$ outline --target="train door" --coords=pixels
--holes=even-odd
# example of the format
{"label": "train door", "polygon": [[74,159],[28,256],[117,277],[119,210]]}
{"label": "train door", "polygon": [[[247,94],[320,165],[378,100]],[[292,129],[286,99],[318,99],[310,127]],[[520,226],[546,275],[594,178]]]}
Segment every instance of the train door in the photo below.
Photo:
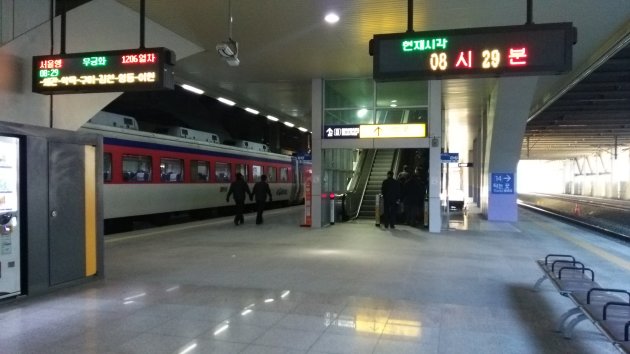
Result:
{"label": "train door", "polygon": [[85,174],[84,166],[85,146],[58,142],[49,142],[49,239],[50,253],[50,286],[84,278],[85,260],[85,187],[83,182]]}

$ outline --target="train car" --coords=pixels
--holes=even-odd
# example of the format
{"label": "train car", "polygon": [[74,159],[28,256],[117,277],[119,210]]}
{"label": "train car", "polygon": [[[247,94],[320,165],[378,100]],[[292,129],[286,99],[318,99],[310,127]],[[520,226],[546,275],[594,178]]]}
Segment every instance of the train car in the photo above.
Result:
{"label": "train car", "polygon": [[304,168],[311,168],[296,157],[189,139],[176,136],[145,132],[139,130],[123,128],[119,126],[87,123],[80,130],[103,135],[104,216],[106,220],[173,213],[201,211],[228,208],[234,204],[226,201],[227,189],[239,171],[252,188],[262,174],[267,174],[274,204],[293,204],[303,202],[304,198],[303,182]]}

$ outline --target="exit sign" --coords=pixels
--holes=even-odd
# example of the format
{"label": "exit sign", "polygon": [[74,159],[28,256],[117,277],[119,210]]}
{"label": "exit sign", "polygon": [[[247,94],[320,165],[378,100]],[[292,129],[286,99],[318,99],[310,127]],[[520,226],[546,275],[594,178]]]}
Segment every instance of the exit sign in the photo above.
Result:
{"label": "exit sign", "polygon": [[478,28],[386,34],[376,34],[370,42],[370,55],[373,55],[373,75],[376,80],[434,79],[453,78],[556,74],[564,73],[572,69],[572,46],[576,42],[577,32],[571,23],[544,24]]}

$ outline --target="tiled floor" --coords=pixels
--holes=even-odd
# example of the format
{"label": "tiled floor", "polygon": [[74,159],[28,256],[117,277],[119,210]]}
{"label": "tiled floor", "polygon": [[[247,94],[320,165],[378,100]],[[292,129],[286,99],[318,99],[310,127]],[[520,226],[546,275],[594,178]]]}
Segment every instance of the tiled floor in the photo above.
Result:
{"label": "tiled floor", "polygon": [[400,225],[396,230],[377,229],[371,222],[345,223],[319,230],[299,228],[300,208],[266,212],[265,224],[256,226],[250,213],[244,225],[236,226],[227,218],[117,235],[106,240],[106,279],[35,298],[0,303],[0,353],[416,353],[616,353],[615,349],[588,323],[579,324],[571,341],[552,331],[557,316],[572,306],[569,300],[555,293],[548,283],[537,293],[530,289],[540,274],[534,260],[551,252],[573,253],[597,269],[600,283],[620,287],[630,285],[630,252],[627,245],[521,210],[519,223],[492,223],[481,219],[473,212],[465,218],[454,214],[449,229],[437,235]]}

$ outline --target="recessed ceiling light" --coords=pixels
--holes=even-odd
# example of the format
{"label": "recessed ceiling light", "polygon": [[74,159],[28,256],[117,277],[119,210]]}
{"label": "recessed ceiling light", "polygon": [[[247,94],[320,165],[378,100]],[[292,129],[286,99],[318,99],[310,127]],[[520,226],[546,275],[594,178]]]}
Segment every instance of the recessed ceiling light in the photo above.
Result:
{"label": "recessed ceiling light", "polygon": [[333,13],[331,12],[326,15],[324,19],[325,19],[325,21],[331,24],[337,23],[339,21],[340,17],[335,13]]}
{"label": "recessed ceiling light", "polygon": [[391,102],[390,107],[397,107],[397,104],[396,103],[392,103]]}
{"label": "recessed ceiling light", "polygon": [[272,121],[277,121],[280,120],[276,117],[271,115],[267,115],[267,119],[271,120]]}
{"label": "recessed ceiling light", "polygon": [[284,123],[283,121],[284,125],[285,125],[289,127],[294,127],[295,125],[293,123],[285,121]]}
{"label": "recessed ceiling light", "polygon": [[365,108],[362,108],[357,111],[357,117],[362,118],[366,116],[368,112],[369,111]]}
{"label": "recessed ceiling light", "polygon": [[255,114],[259,114],[259,111],[252,108],[246,107],[245,110],[246,111],[248,112],[257,115]]}
{"label": "recessed ceiling light", "polygon": [[200,95],[204,93],[204,90],[202,90],[193,86],[187,84],[183,84],[180,86],[184,89],[189,91]]}
{"label": "recessed ceiling light", "polygon": [[299,130],[303,132],[307,132],[309,130],[307,129],[302,127],[298,127],[298,131]]}
{"label": "recessed ceiling light", "polygon": [[222,97],[218,97],[217,100],[225,104],[230,106],[234,106],[235,104],[235,102],[231,100]]}

